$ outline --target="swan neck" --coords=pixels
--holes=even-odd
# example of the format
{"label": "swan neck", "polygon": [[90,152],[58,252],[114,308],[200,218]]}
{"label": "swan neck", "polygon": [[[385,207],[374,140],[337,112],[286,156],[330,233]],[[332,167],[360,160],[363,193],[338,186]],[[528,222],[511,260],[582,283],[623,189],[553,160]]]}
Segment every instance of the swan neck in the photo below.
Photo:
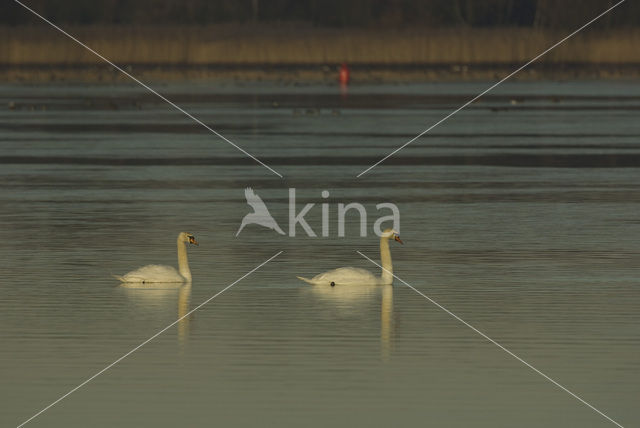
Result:
{"label": "swan neck", "polygon": [[389,246],[389,239],[385,237],[381,237],[380,244],[380,253],[382,269],[381,280],[382,284],[392,284],[393,280],[393,269],[391,256]]}
{"label": "swan neck", "polygon": [[186,281],[191,281],[192,278],[188,262],[186,244],[183,240],[182,241],[179,236],[177,243],[178,263],[178,268],[180,275],[184,277]]}

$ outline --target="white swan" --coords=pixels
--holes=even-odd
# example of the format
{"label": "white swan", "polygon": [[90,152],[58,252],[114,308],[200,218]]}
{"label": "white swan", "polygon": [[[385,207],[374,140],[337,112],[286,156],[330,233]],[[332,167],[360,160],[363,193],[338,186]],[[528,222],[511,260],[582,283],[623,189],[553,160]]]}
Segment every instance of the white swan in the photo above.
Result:
{"label": "white swan", "polygon": [[186,244],[199,245],[192,233],[182,232],[178,235],[177,242],[178,264],[178,270],[171,266],[159,265],[147,265],[121,276],[114,275],[114,277],[124,283],[180,283],[191,282],[192,278],[188,263]]}
{"label": "white swan", "polygon": [[388,285],[393,283],[393,270],[391,256],[388,241],[392,238],[399,243],[403,243],[396,231],[392,229],[387,229],[382,234],[380,240],[380,251],[381,257],[382,273],[380,277],[374,275],[367,270],[358,268],[346,267],[335,269],[318,275],[310,279],[298,276],[298,278],[313,285],[319,285],[323,284],[330,285]]}

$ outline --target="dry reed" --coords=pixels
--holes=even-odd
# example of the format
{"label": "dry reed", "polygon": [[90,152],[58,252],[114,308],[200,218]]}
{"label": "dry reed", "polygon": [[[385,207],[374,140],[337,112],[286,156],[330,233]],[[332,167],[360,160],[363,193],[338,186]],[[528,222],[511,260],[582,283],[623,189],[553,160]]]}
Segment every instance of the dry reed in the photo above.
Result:
{"label": "dry reed", "polygon": [[[120,64],[204,65],[209,64],[331,64],[337,63],[402,65],[417,64],[513,64],[527,61],[563,37],[564,33],[520,28],[482,29],[445,29],[392,31],[319,29],[298,28],[294,30],[237,26],[177,27],[81,27],[69,28],[69,32],[114,62]],[[0,64],[10,66],[33,65],[89,65],[102,64],[101,60],[50,27],[36,26],[0,27]],[[627,64],[640,63],[640,30],[624,30],[591,32],[587,30],[551,52],[541,60],[546,63]]]}

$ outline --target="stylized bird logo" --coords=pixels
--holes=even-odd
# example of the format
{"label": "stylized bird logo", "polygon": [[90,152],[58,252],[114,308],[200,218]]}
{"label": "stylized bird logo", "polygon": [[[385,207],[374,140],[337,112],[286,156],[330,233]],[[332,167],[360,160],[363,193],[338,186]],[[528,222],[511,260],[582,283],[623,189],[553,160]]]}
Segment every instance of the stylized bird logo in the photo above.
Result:
{"label": "stylized bird logo", "polygon": [[285,234],[271,215],[261,198],[254,192],[252,188],[248,187],[245,190],[245,195],[248,205],[252,208],[254,212],[245,215],[239,228],[235,236],[237,237],[246,224],[257,224],[273,230],[284,236]]}

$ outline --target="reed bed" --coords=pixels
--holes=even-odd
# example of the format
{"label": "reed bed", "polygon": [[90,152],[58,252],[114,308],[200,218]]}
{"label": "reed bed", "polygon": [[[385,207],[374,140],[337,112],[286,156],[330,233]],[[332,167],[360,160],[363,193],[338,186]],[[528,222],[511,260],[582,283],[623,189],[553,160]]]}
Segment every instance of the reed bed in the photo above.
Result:
{"label": "reed bed", "polygon": [[[217,64],[276,64],[280,65],[329,64],[337,63],[398,65],[423,64],[512,64],[526,62],[562,38],[567,33],[523,28],[475,29],[341,30],[336,29],[282,28],[219,25],[200,27],[145,27],[135,26],[81,27],[68,28],[69,32],[91,47],[116,63],[125,65],[146,64],[193,66]],[[7,66],[62,65],[98,65],[102,61],[52,28],[42,26],[0,27],[0,64]],[[640,29],[609,31],[585,31],[557,48],[541,59],[543,63],[612,64],[627,64],[640,63]]]}

